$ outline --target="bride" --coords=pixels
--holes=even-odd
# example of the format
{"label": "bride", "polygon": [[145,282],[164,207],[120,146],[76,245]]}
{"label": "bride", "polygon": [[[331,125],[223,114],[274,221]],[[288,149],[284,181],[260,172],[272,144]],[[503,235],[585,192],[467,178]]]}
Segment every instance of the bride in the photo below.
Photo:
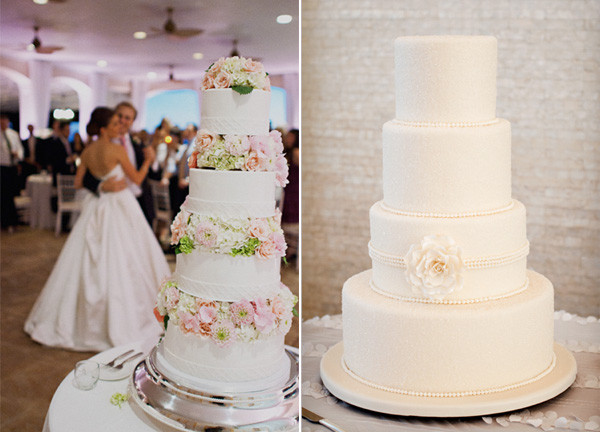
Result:
{"label": "bride", "polygon": [[[153,314],[154,303],[161,281],[170,274],[166,259],[135,198],[128,188],[118,192],[104,193],[97,197],[89,193],[84,200],[82,212],[71,232],[53,269],[25,324],[25,330],[35,341],[47,345],[82,351],[101,351],[110,347],[159,335],[161,330]],[[99,179],[125,176],[138,185],[142,182],[155,155],[149,148],[139,172],[133,167],[124,148],[112,141],[119,133],[119,120],[112,110],[102,107],[94,109],[87,129],[89,136],[97,135],[98,139],[87,147],[82,154],[75,180],[76,187],[81,188],[86,170]]]}

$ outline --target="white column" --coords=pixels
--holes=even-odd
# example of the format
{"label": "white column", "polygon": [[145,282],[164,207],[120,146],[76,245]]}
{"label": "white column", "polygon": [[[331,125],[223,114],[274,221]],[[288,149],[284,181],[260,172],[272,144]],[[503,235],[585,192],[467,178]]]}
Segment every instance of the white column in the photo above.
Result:
{"label": "white column", "polygon": [[53,67],[50,62],[39,60],[31,60],[29,63],[29,76],[31,80],[32,88],[32,96],[34,101],[35,113],[35,118],[34,127],[37,129],[46,128],[49,126],[48,122],[51,105],[51,83],[53,72]]}
{"label": "white column", "polygon": [[283,75],[283,87],[287,93],[287,118],[288,128],[299,128],[300,121],[299,116],[300,116],[299,107],[299,74],[297,73]]}
{"label": "white column", "polygon": [[103,106],[107,106],[108,86],[108,77],[106,73],[98,72],[94,72],[90,77],[89,84],[91,88],[92,94],[92,98],[91,102],[94,107]]}
{"label": "white column", "polygon": [[[146,124],[146,98],[148,90],[148,83],[146,79],[142,78],[137,78],[132,80],[131,85],[132,103],[137,110],[137,117],[133,125],[132,129],[136,131],[144,129]],[[148,131],[151,133],[154,131]]]}

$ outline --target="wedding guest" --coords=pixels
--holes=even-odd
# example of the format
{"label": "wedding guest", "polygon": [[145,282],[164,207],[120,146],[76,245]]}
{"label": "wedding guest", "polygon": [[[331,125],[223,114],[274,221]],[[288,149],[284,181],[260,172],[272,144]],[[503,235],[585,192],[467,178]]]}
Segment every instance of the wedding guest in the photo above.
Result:
{"label": "wedding guest", "polygon": [[1,196],[0,223],[2,229],[7,229],[11,234],[18,224],[18,216],[14,201],[15,196],[19,193],[18,179],[20,168],[19,163],[23,158],[24,150],[19,135],[16,131],[10,128],[10,121],[8,115],[4,113],[0,113],[0,126],[1,134],[0,157],[0,192]]}
{"label": "wedding guest", "polygon": [[70,122],[66,121],[54,122],[56,126],[53,134],[46,144],[46,163],[53,176],[53,185],[56,186],[56,179],[58,174],[70,175],[75,174],[75,163],[77,156],[73,149],[71,144],[68,139],[70,132]]}
{"label": "wedding guest", "polygon": [[22,141],[24,152],[24,158],[21,163],[20,188],[21,190],[25,188],[27,177],[40,171],[41,167],[39,160],[39,151],[37,138],[34,134],[34,126],[30,123],[27,127],[29,133],[29,137]]}
{"label": "wedding guest", "polygon": [[[47,345],[81,351],[102,351],[111,347],[159,336],[162,330],[153,315],[157,289],[164,278],[170,275],[169,267],[157,241],[130,189],[126,188],[118,193],[87,194],[83,202],[81,214],[74,226],[43,289],[35,303],[25,323],[25,330],[35,341]],[[109,108],[96,108],[91,116],[87,132],[98,137],[82,153],[75,180],[76,186],[81,188],[86,171],[99,179],[127,177],[130,183],[141,185],[155,156],[151,148],[146,151],[140,168],[136,169],[130,162],[125,148],[112,141],[121,135],[122,128],[118,117]]]}

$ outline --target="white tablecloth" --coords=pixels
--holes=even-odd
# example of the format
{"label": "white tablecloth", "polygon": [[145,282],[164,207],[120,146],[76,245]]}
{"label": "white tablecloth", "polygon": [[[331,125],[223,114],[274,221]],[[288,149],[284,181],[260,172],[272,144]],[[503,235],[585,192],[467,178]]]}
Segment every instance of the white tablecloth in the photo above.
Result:
{"label": "white tablecloth", "polygon": [[29,223],[32,228],[51,229],[55,226],[56,215],[52,212],[50,199],[52,195],[52,176],[48,174],[35,174],[27,177],[26,186],[26,191],[31,200],[29,211]]}
{"label": "white tablecloth", "polygon": [[[127,394],[129,377],[118,381],[99,381],[94,389],[87,391],[78,390],[73,384],[73,371],[71,371],[58,387],[51,402],[44,425],[43,432],[71,432],[75,431],[96,432],[116,431],[131,432],[143,432],[170,431],[173,430],[155,422],[132,403],[124,403],[120,408],[110,403],[111,396],[116,392]],[[101,362],[107,362],[118,355],[132,349],[143,351],[146,355],[155,344],[156,340],[151,339],[146,341],[116,347],[93,356],[91,359]],[[129,363],[131,369],[144,358],[141,357]]]}
{"label": "white tablecloth", "polygon": [[[567,391],[552,400],[527,409],[497,416],[477,417],[458,419],[440,419],[396,416],[379,414],[351,406],[331,395],[323,385],[319,376],[319,366],[321,358],[326,351],[342,339],[341,315],[314,318],[302,323],[302,406],[324,417],[342,428],[346,432],[388,432],[404,430],[440,431],[444,430],[485,431],[503,430],[518,431],[535,431],[536,427],[542,430],[583,430],[600,431],[600,322],[595,317],[583,318],[560,311],[555,313],[555,340],[572,351],[579,366],[576,381]],[[327,432],[326,428],[302,419],[302,432]]]}

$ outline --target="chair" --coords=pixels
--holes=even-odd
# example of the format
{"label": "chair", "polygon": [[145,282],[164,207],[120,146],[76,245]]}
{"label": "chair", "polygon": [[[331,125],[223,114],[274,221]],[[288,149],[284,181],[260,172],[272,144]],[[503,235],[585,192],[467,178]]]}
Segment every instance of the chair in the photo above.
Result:
{"label": "chair", "polygon": [[77,198],[76,193],[77,191],[74,185],[75,175],[69,175],[57,174],[57,211],[55,229],[55,236],[59,235],[61,231],[62,217],[64,213],[71,213],[78,214],[81,210],[81,202]]}
{"label": "chair", "polygon": [[151,189],[154,209],[155,214],[152,223],[153,230],[156,234],[159,221],[164,221],[169,228],[172,221],[172,212],[170,199],[169,186],[162,183],[160,181],[148,179]]}

